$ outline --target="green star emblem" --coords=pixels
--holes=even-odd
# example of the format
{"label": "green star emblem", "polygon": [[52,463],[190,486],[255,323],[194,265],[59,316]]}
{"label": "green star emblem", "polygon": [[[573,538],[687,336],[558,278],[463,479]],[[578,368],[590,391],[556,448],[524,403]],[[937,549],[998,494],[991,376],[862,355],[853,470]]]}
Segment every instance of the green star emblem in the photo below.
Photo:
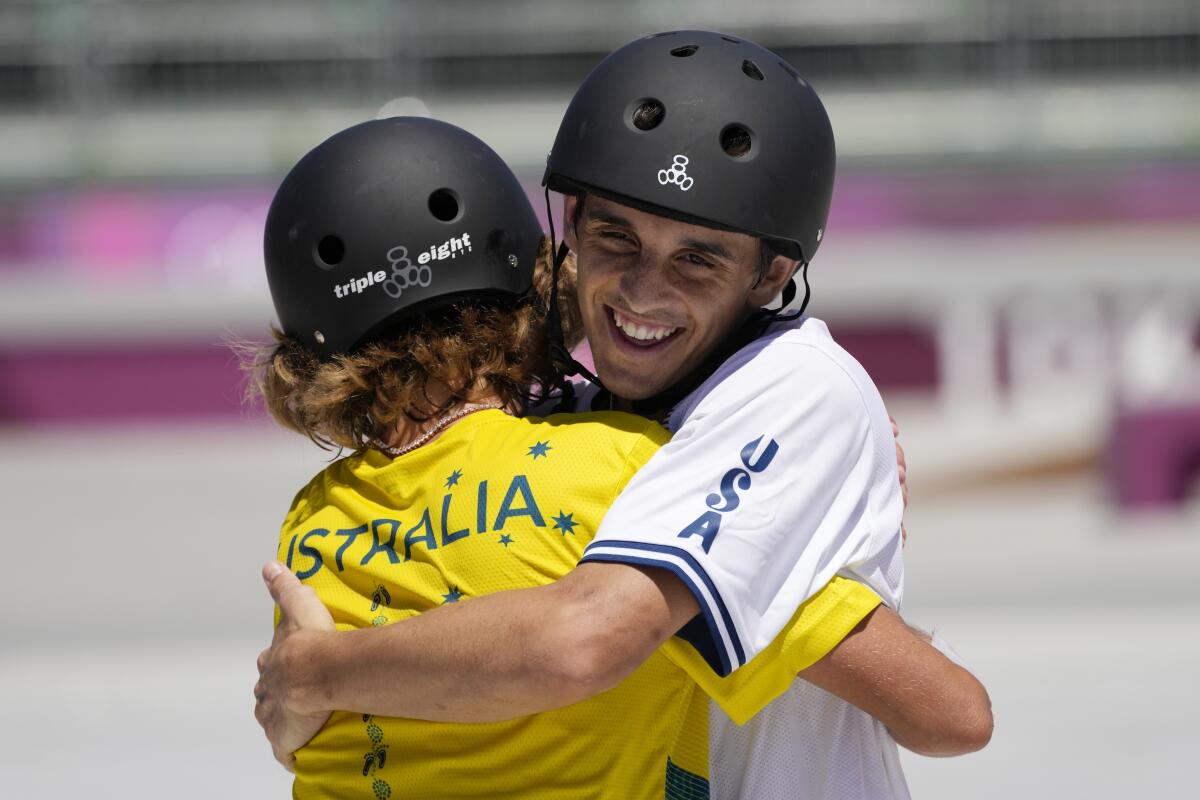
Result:
{"label": "green star emblem", "polygon": [[551,518],[554,520],[553,529],[558,529],[562,531],[564,536],[569,533],[574,535],[574,527],[579,523],[573,519],[573,514],[565,514],[560,510],[559,515]]}
{"label": "green star emblem", "polygon": [[547,457],[548,451],[552,449],[548,441],[544,442],[539,441],[535,445],[531,446],[527,454],[533,457],[534,460],[540,457]]}

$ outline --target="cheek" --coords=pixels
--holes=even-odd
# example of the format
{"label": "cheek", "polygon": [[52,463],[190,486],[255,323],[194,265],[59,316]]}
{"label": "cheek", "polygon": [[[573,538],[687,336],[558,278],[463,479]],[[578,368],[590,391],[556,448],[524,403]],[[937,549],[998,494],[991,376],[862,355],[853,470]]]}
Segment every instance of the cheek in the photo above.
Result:
{"label": "cheek", "polygon": [[596,274],[590,270],[586,272],[580,270],[577,275],[577,293],[582,304],[586,304],[591,297],[595,294],[597,286]]}
{"label": "cheek", "polygon": [[619,278],[619,270],[614,268],[612,264],[601,258],[589,258],[586,267],[581,264],[577,265],[577,277],[578,289],[581,299],[592,298]]}
{"label": "cheek", "polygon": [[696,303],[693,307],[699,319],[703,320],[704,336],[705,340],[713,340],[721,338],[731,329],[738,318],[743,305],[740,296],[732,294],[732,289],[725,292],[706,295],[703,301]]}
{"label": "cheek", "polygon": [[723,314],[725,310],[740,303],[745,294],[744,287],[714,276],[686,276],[680,285],[687,295],[690,303],[706,316]]}
{"label": "cheek", "polygon": [[581,273],[578,278],[576,290],[576,294],[580,313],[589,331],[594,333],[602,315],[602,303],[600,299],[602,294],[600,282],[596,280],[596,276],[592,274],[586,277]]}

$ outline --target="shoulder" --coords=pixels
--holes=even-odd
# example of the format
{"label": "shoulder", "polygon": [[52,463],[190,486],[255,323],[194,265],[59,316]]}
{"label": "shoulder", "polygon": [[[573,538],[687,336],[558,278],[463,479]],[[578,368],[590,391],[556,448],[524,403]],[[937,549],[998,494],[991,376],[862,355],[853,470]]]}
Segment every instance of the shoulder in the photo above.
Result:
{"label": "shoulder", "polygon": [[363,452],[358,452],[342,458],[330,464],[318,473],[304,486],[294,496],[285,520],[285,527],[292,527],[300,525],[315,513],[327,505],[330,492],[335,487],[342,489],[350,483],[356,470],[361,469],[370,454]]}
{"label": "shoulder", "polygon": [[475,457],[496,465],[504,461],[503,453],[512,454],[513,458],[505,463],[543,485],[585,494],[598,500],[605,509],[636,472],[649,461],[670,436],[660,425],[643,417],[619,412],[590,412],[578,414],[555,414],[544,418],[528,417],[512,420],[512,424],[505,427],[504,437],[486,441],[479,437],[470,444]]}
{"label": "shoulder", "polygon": [[736,352],[676,408],[671,418],[671,427],[676,430],[692,417],[727,413],[736,409],[758,408],[773,416],[824,410],[831,414],[849,413],[859,416],[869,412],[877,390],[861,365],[834,341],[822,320],[804,317],[791,322],[778,324]]}
{"label": "shoulder", "polygon": [[525,418],[532,429],[550,434],[599,459],[599,464],[616,455],[625,459],[637,459],[643,452],[647,456],[670,439],[670,433],[656,422],[637,415],[622,412],[604,411],[602,412],[568,413],[555,414],[542,418]]}
{"label": "shoulder", "polygon": [[577,413],[555,413],[544,416],[511,417],[494,412],[470,431],[470,448],[474,456],[495,459],[498,453],[519,449],[523,445],[548,444],[559,455],[571,454],[572,458],[601,458],[613,454],[621,455],[643,447],[659,447],[670,438],[670,434],[658,423],[640,416],[622,412],[605,411]]}

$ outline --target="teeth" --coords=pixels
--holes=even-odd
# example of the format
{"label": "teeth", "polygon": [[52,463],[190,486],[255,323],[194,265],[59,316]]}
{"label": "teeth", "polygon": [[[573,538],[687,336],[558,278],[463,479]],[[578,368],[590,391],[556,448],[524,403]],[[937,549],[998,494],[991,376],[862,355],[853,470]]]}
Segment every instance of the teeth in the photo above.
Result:
{"label": "teeth", "polygon": [[631,338],[644,341],[649,340],[660,340],[675,333],[678,329],[674,327],[651,327],[635,323],[625,318],[614,309],[613,316],[615,324],[627,335]]}

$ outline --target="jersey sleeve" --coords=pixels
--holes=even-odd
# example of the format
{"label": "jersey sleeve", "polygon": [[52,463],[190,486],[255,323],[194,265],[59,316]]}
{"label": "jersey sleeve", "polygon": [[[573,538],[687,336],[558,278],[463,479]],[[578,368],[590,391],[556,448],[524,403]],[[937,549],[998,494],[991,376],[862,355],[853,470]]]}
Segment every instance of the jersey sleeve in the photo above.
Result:
{"label": "jersey sleeve", "polygon": [[[854,575],[852,566],[873,550],[872,537],[899,533],[901,507],[893,453],[887,454],[892,473],[880,475],[878,426],[885,425],[887,441],[892,439],[885,412],[869,409],[854,378],[824,353],[802,344],[785,343],[741,356],[740,363],[727,363],[719,380],[705,386],[672,437],[630,481],[611,508],[581,561],[617,562],[666,569],[687,585],[697,600],[701,613],[679,632],[720,676],[729,674],[767,647],[801,605],[839,573]],[[872,496],[888,479],[897,485],[891,500]]]}
{"label": "jersey sleeve", "polygon": [[882,601],[872,590],[854,580],[836,577],[798,608],[782,632],[747,664],[729,676],[717,676],[693,647],[675,638],[663,645],[662,652],[693,679],[702,691],[718,704],[736,724],[742,725],[790,687],[798,673],[820,660],[842,641]]}

